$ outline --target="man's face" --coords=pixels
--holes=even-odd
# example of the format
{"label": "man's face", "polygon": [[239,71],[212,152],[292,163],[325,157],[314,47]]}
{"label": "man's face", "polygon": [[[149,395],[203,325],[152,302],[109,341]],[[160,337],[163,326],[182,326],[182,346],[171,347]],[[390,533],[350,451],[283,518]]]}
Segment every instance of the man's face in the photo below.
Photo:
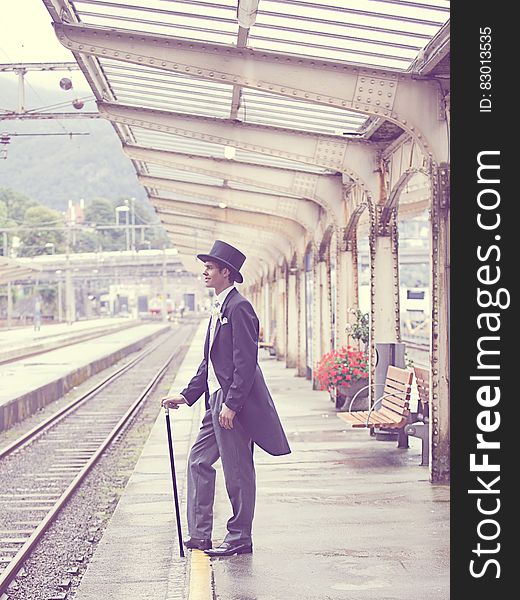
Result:
{"label": "man's face", "polygon": [[220,272],[216,263],[207,260],[204,264],[204,268],[203,275],[206,287],[211,288],[219,289],[223,289],[229,285],[228,275],[230,271],[226,268],[223,268]]}

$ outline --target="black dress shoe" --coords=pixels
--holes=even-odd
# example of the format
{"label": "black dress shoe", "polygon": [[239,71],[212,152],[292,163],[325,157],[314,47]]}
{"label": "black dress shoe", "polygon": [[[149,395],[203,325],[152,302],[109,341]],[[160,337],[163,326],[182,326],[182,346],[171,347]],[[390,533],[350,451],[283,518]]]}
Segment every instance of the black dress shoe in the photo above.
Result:
{"label": "black dress shoe", "polygon": [[189,538],[184,544],[186,548],[191,549],[206,550],[212,548],[212,543],[210,539],[205,539]]}
{"label": "black dress shoe", "polygon": [[233,543],[223,542],[220,546],[206,550],[205,549],[205,553],[209,556],[215,557],[224,556],[231,556],[237,554],[243,554],[252,553],[252,543],[244,544],[246,543]]}

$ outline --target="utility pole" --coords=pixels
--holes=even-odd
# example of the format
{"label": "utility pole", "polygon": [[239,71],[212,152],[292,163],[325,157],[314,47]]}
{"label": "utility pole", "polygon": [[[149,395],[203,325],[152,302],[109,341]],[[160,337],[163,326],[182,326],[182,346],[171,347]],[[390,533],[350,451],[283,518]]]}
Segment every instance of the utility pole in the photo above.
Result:
{"label": "utility pole", "polygon": [[132,238],[131,247],[132,250],[135,254],[136,248],[136,238],[135,221],[136,223],[135,216],[135,197],[130,198],[131,216],[131,240]]}
{"label": "utility pole", "polygon": [[27,71],[25,68],[20,68],[16,70],[19,80],[18,90],[19,94],[19,104],[18,109],[19,113],[26,113],[25,104],[25,82],[24,78]]}
{"label": "utility pole", "polygon": [[13,308],[12,299],[12,286],[11,281],[8,281],[7,284],[7,329],[10,329],[12,324],[12,312]]}
{"label": "utility pole", "polygon": [[57,298],[58,316],[58,322],[63,322],[63,297],[62,282],[61,273],[58,280],[58,294]]}
{"label": "utility pole", "polygon": [[167,312],[166,291],[167,276],[166,261],[166,257],[165,246],[163,242],[162,265],[162,303],[161,305],[162,321],[165,322],[167,321]]}
{"label": "utility pole", "polygon": [[66,315],[66,321],[69,326],[75,321],[75,303],[74,292],[70,262],[71,229],[70,224],[68,222],[67,235],[66,252],[65,293]]}

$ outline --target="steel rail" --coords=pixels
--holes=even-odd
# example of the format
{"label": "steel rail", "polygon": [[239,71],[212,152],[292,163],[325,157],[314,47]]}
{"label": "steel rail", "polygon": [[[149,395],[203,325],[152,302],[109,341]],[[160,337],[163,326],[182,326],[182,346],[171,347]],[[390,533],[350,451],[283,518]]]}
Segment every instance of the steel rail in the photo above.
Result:
{"label": "steel rail", "polygon": [[[128,409],[76,476],[20,549],[0,575],[0,594],[7,592],[9,585],[27,559],[34,547],[43,536],[58,514],[67,503],[69,499],[79,487],[82,482],[114,439],[124,430],[140,406],[149,395],[153,391],[164,375],[170,364],[178,355],[182,348],[178,348],[164,363],[147,384],[144,390]],[[146,355],[156,349],[160,344],[156,344]]]}

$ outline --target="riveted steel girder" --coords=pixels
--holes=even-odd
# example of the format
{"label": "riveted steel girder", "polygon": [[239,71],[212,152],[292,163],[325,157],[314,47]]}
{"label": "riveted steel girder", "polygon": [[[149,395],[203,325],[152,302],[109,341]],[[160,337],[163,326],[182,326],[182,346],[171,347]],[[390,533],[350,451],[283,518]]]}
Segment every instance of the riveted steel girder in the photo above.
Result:
{"label": "riveted steel girder", "polygon": [[290,245],[296,243],[305,233],[304,228],[292,220],[259,213],[253,214],[249,211],[244,211],[227,207],[222,209],[181,200],[173,200],[151,196],[150,201],[160,216],[163,213],[174,213],[186,216],[201,216],[217,222],[237,224],[250,229],[253,236],[255,229],[264,229],[276,233]]}
{"label": "riveted steel girder", "polygon": [[221,145],[225,145],[261,154],[287,159],[344,173],[376,199],[379,191],[379,180],[374,175],[377,147],[370,143],[344,139],[334,136],[304,132],[271,126],[247,124],[227,119],[212,118],[105,102],[97,104],[100,115],[112,122],[171,134]]}
{"label": "riveted steel girder", "polygon": [[123,150],[132,160],[139,160],[184,171],[205,175],[264,188],[277,193],[293,195],[314,200],[327,210],[332,210],[337,220],[342,217],[343,200],[342,202],[343,187],[341,175],[323,175],[291,169],[265,166],[225,159],[199,156],[140,147],[133,145],[124,145]]}
{"label": "riveted steel girder", "polygon": [[181,182],[162,178],[143,176],[138,176],[140,183],[148,188],[168,190],[214,202],[224,203],[235,208],[285,217],[299,223],[309,231],[314,231],[320,217],[320,208],[312,201],[265,194],[223,187],[218,187],[188,182]]}
{"label": "riveted steel girder", "polygon": [[260,90],[265,92],[387,119],[400,125],[418,140],[427,154],[436,161],[447,160],[447,134],[445,126],[438,121],[438,87],[435,81],[414,80],[411,74],[389,70],[361,67],[353,64],[229,46],[220,44],[200,42],[170,36],[86,25],[54,23],[55,32],[60,42],[70,51],[151,67],[200,79]]}

